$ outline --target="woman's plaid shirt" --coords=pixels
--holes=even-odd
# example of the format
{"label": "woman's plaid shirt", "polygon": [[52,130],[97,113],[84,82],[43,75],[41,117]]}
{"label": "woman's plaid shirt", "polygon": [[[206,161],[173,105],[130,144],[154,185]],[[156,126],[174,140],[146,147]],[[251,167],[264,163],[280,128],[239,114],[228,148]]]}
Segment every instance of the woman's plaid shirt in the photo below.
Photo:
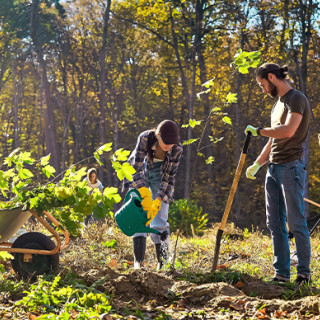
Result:
{"label": "woman's plaid shirt", "polygon": [[[166,154],[166,158],[161,167],[161,180],[160,187],[155,197],[160,197],[162,201],[166,203],[170,203],[173,199],[174,187],[175,181],[175,177],[181,158],[183,149],[180,143],[179,145],[174,145]],[[130,186],[134,188],[138,189],[145,186],[147,187],[145,180],[145,172],[152,168],[153,165],[149,159],[147,155],[147,140],[150,129],[141,133],[137,139],[137,143],[135,148],[131,154],[128,160],[131,166],[133,166],[136,172],[133,176],[133,181],[131,182],[125,179],[124,186],[125,189]]]}

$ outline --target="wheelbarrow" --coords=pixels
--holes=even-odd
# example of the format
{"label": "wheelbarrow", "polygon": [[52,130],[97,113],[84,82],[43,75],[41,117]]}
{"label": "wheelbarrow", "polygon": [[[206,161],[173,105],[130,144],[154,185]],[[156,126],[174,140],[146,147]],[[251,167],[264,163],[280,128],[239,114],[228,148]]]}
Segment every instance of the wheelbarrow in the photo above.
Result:
{"label": "wheelbarrow", "polygon": [[[58,268],[59,262],[59,250],[67,247],[69,243],[69,234],[65,229],[61,228],[60,224],[50,213],[43,211],[44,216],[53,224],[59,228],[64,236],[64,244],[62,245],[60,236],[56,230],[42,217],[38,215],[36,211],[32,209],[28,210],[24,210],[20,207],[10,209],[0,209],[0,251],[6,251],[12,254],[14,258],[11,262],[13,270],[22,278],[31,278],[46,273],[54,272]],[[47,236],[38,232],[28,232],[21,235],[12,243],[8,241],[15,235],[20,228],[32,215],[37,220],[54,236],[56,243]]]}
{"label": "wheelbarrow", "polygon": [[161,232],[150,227],[146,226],[146,224],[148,221],[147,212],[143,210],[141,203],[142,199],[140,193],[137,189],[133,188],[126,194],[123,206],[115,213],[115,219],[117,224],[123,233],[128,236],[132,236],[136,233],[151,233],[158,234],[163,242],[168,235],[167,231]]}

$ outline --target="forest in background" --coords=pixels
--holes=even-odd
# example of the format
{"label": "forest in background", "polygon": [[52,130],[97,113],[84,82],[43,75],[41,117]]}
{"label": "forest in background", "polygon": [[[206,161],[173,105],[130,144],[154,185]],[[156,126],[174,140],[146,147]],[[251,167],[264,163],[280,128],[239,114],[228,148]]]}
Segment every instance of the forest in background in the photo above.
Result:
{"label": "forest in background", "polygon": [[[0,146],[1,160],[17,148],[32,152],[33,156],[38,158],[51,153],[51,165],[60,173],[76,162],[80,166],[97,166],[93,153],[101,145],[112,141],[113,152],[120,148],[132,150],[141,131],[154,127],[165,118],[175,120],[181,128],[181,140],[199,139],[191,144],[184,145],[184,155],[176,179],[175,199],[187,198],[196,200],[212,221],[219,221],[222,215],[245,138],[244,131],[246,125],[269,126],[271,107],[275,101],[263,95],[255,80],[254,69],[250,68],[248,73],[235,72],[232,62],[238,50],[260,52],[261,63],[270,61],[289,66],[291,85],[307,94],[315,116],[312,121],[308,156],[309,186],[308,198],[320,203],[320,174],[319,170],[320,150],[317,141],[320,120],[319,99],[320,86],[318,76],[320,70],[319,1],[309,0],[260,1],[162,0],[65,0],[0,0],[0,115],[1,119]],[[259,171],[256,181],[248,181],[243,173],[229,219],[241,226],[264,226],[264,168]],[[107,156],[99,172],[99,177],[105,186],[121,186]],[[252,137],[244,169],[253,162],[268,139],[259,137]],[[235,103],[225,103],[228,93],[236,94]],[[201,121],[199,125],[184,127],[191,119]],[[205,92],[204,83],[210,83],[210,92]],[[221,121],[224,114],[232,121]],[[221,108],[221,111],[212,112],[212,108]],[[310,215],[317,210],[310,207]]]}

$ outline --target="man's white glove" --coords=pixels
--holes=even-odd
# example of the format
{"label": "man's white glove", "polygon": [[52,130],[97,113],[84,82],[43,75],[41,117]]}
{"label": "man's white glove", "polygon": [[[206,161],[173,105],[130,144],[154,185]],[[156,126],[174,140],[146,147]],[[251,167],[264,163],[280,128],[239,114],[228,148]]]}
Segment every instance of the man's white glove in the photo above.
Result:
{"label": "man's white glove", "polygon": [[247,168],[246,173],[246,177],[249,179],[254,180],[256,179],[255,175],[258,171],[260,168],[261,167],[257,161],[255,161],[254,164]]}

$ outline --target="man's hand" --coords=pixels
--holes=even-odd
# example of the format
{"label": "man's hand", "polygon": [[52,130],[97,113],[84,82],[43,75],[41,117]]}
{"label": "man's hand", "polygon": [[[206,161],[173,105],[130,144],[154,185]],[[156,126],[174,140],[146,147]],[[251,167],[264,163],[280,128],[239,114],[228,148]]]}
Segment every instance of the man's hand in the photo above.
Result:
{"label": "man's hand", "polygon": [[250,125],[248,125],[245,130],[245,134],[248,134],[246,133],[251,132],[253,136],[258,136],[258,129],[259,129],[258,127],[256,128]]}
{"label": "man's hand", "polygon": [[256,179],[255,175],[258,171],[260,168],[261,167],[257,161],[255,161],[254,164],[247,168],[246,173],[246,177],[249,179],[254,180]]}
{"label": "man's hand", "polygon": [[151,207],[153,202],[152,199],[151,191],[146,187],[142,187],[138,189],[138,190],[142,198],[141,204],[144,211],[148,211]]}
{"label": "man's hand", "polygon": [[152,205],[150,209],[148,210],[147,215],[148,219],[149,219],[147,223],[146,222],[146,226],[154,219],[158,212],[161,208],[161,200],[157,198],[152,203]]}

